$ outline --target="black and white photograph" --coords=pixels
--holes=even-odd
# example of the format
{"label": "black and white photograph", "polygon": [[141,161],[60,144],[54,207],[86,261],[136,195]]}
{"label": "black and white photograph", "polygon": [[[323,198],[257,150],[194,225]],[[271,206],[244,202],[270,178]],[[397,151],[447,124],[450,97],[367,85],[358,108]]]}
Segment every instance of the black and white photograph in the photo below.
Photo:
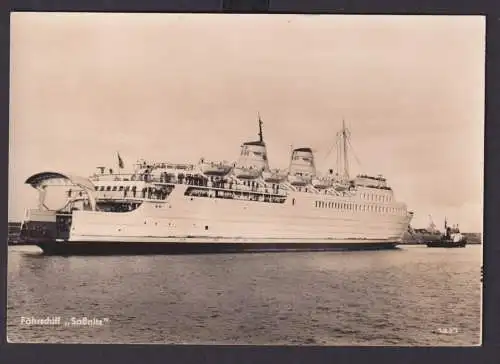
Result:
{"label": "black and white photograph", "polygon": [[10,70],[8,210],[7,338],[10,343],[58,343],[331,346],[480,346],[482,342],[483,175],[485,92],[485,17],[479,16],[138,13],[12,12],[10,20]]}

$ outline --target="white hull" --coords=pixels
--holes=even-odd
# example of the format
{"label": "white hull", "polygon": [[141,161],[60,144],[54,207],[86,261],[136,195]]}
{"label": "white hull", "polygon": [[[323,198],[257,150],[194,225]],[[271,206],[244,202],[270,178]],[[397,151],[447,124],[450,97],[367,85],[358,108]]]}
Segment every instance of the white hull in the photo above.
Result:
{"label": "white hull", "polygon": [[[384,214],[372,212],[361,212],[316,208],[314,202],[319,197],[305,193],[291,193],[284,204],[209,198],[195,198],[184,196],[185,186],[179,185],[164,203],[146,201],[135,211],[120,213],[113,213],[86,211],[74,211],[69,241],[186,242],[210,242],[215,243],[223,241],[240,242],[323,242],[334,243],[377,241],[382,242],[398,242],[407,228],[410,220],[405,211]],[[347,201],[349,200],[330,196],[329,201]]]}

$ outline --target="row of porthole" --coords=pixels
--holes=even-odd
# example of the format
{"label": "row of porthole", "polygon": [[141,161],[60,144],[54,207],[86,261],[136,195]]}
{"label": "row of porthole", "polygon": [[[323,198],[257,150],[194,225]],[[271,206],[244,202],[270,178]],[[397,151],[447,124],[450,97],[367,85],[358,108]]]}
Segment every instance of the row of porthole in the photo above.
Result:
{"label": "row of porthole", "polygon": [[399,208],[389,207],[385,206],[363,205],[335,202],[315,201],[315,207],[320,208],[333,208],[343,210],[350,210],[368,212],[395,213],[403,214],[404,210]]}
{"label": "row of porthole", "polygon": [[373,201],[386,202],[387,202],[391,201],[391,197],[387,195],[378,195],[367,193],[361,193],[361,198]]}
{"label": "row of porthole", "polygon": [[[168,226],[173,227],[175,227],[175,225],[171,223],[168,223]],[[204,228],[206,230],[208,230],[208,225],[205,225]],[[147,224],[147,222],[145,219],[144,224]],[[158,225],[158,222],[155,222],[155,225]],[[118,229],[118,231],[121,231],[121,229]]]}

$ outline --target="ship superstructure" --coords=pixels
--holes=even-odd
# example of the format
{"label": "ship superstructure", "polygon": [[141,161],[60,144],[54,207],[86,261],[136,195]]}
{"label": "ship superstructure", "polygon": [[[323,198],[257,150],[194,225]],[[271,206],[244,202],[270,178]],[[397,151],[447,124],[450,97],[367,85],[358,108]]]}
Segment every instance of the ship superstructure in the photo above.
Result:
{"label": "ship superstructure", "polygon": [[[347,151],[349,134],[345,124],[337,135],[342,164],[322,175],[316,170],[313,150],[308,146],[292,149],[288,170],[270,169],[262,127],[263,123],[259,116],[259,139],[242,143],[239,158],[233,163],[201,160],[196,164],[138,161],[132,173],[115,173],[110,169],[98,166],[98,172],[88,178],[70,176],[64,173],[44,172],[36,174],[27,179],[26,183],[39,190],[39,207],[28,210],[22,228],[23,238],[36,244],[48,253],[103,253],[126,252],[136,253],[280,250],[376,249],[393,247],[399,243],[412,217],[405,204],[395,200],[394,193],[384,177],[363,175],[350,178]],[[67,185],[65,206],[53,211],[45,205],[45,191],[53,185]]]}

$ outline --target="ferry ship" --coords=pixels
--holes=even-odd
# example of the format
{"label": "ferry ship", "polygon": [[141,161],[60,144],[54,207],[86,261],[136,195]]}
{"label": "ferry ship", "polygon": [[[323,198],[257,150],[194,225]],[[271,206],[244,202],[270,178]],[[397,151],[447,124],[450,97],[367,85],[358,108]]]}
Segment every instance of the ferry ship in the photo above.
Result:
{"label": "ferry ship", "polygon": [[[348,146],[350,133],[343,122],[336,139],[338,157],[337,170],[331,169],[324,174],[317,172],[313,150],[308,146],[292,148],[289,166],[286,170],[270,169],[262,129],[262,121],[259,115],[258,122],[259,128],[258,139],[241,144],[240,155],[234,163],[201,160],[193,164],[138,161],[132,173],[122,173],[125,164],[117,152],[119,173],[104,167],[98,167],[98,172],[89,177],[74,176],[58,172],[42,172],[31,176],[24,182],[39,191],[38,209],[27,209],[20,233],[24,240],[38,246],[47,254],[138,254],[304,250],[371,249],[393,248],[400,243],[413,215],[402,202],[396,200],[392,189],[383,176],[358,175],[351,179],[349,172]],[[65,187],[66,204],[57,210],[46,206],[46,192],[53,186]]]}

